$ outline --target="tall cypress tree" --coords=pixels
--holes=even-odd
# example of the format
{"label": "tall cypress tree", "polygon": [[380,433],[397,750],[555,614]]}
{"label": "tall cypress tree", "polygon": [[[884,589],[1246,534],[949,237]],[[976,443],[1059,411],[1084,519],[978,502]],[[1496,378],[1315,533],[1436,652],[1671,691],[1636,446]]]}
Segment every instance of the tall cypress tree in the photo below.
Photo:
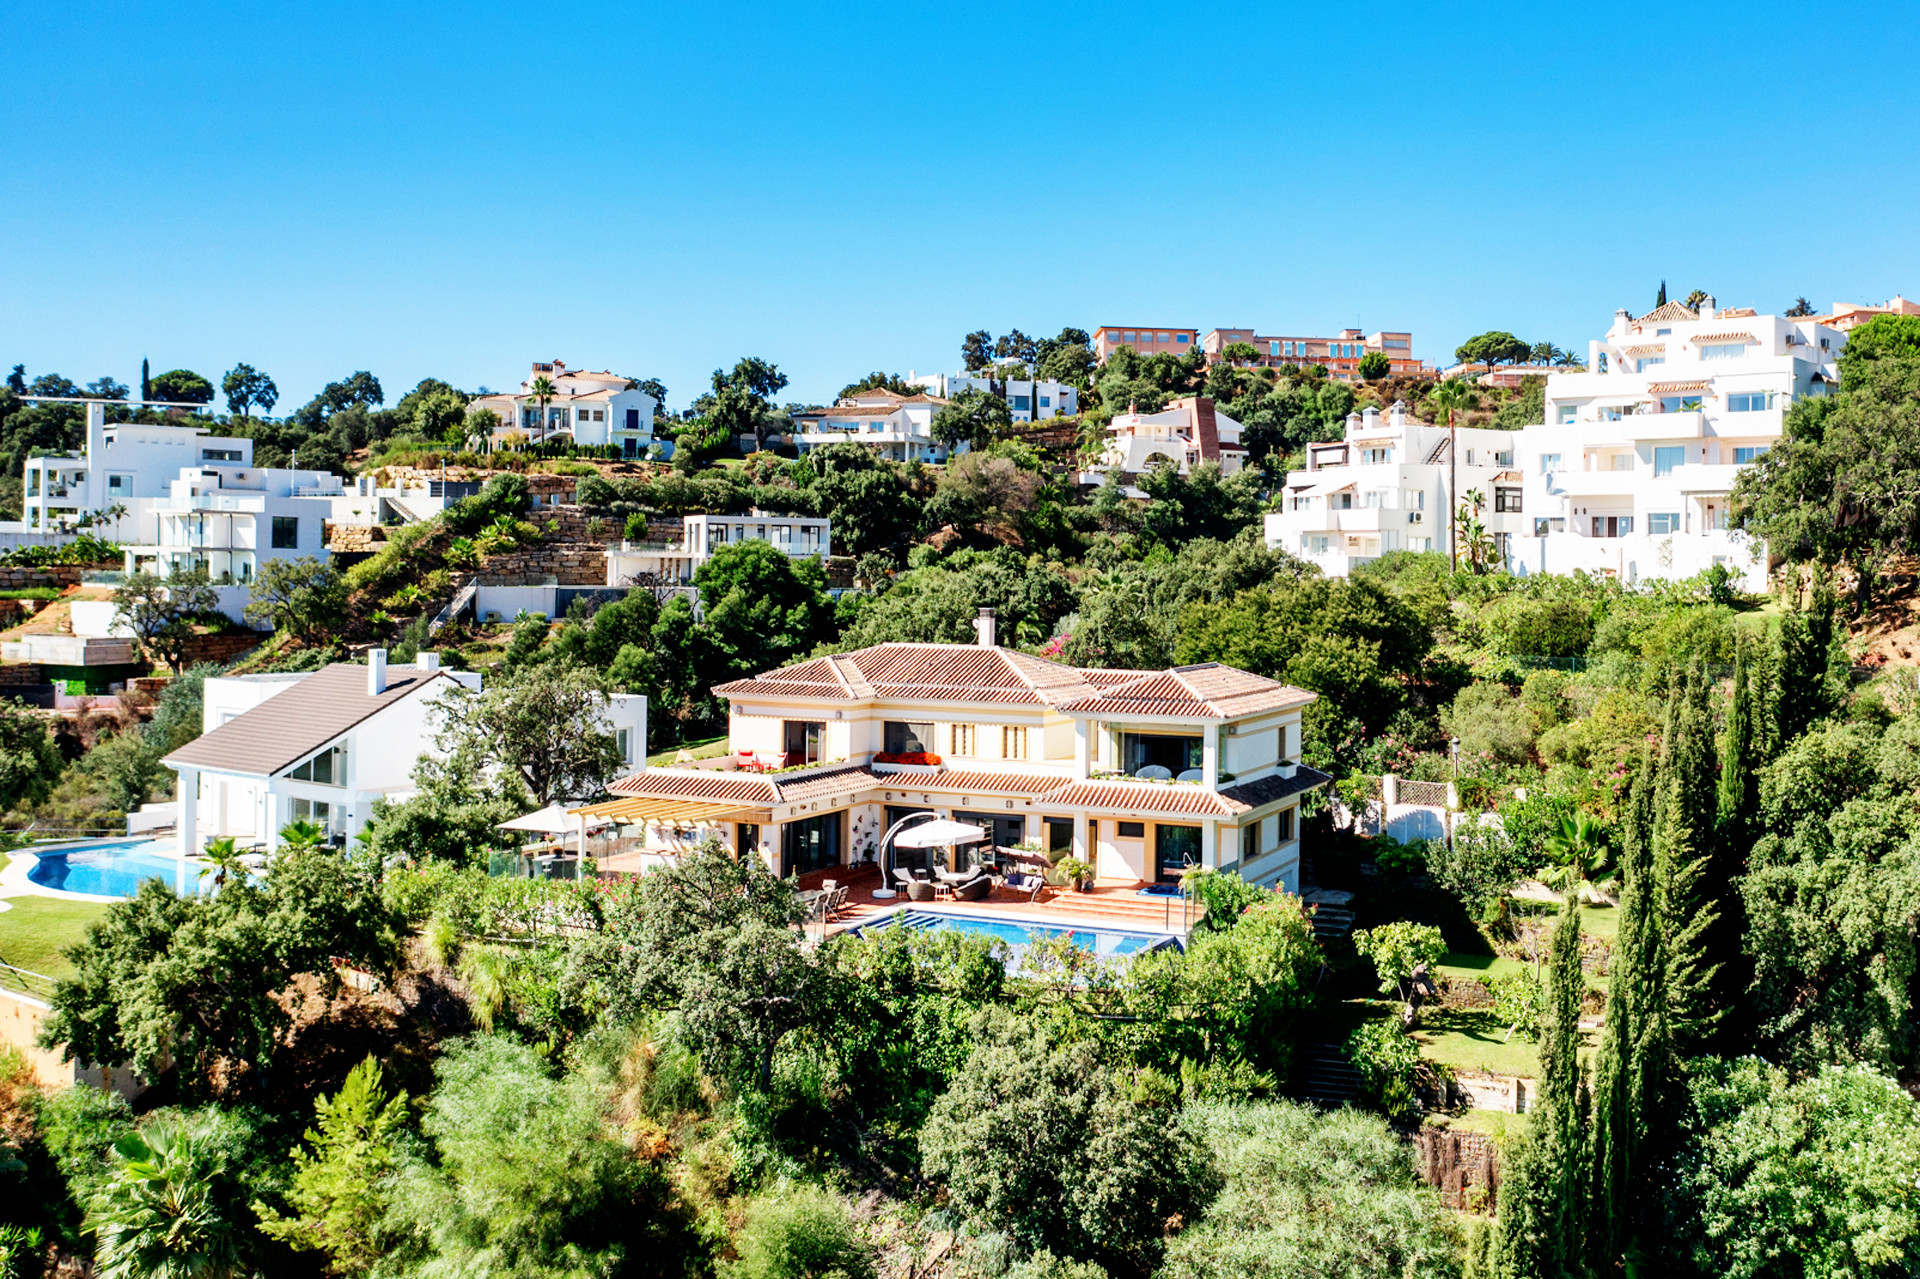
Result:
{"label": "tall cypress tree", "polygon": [[1783,615],[1775,639],[1774,668],[1776,691],[1777,749],[1785,747],[1818,720],[1833,711],[1838,701],[1838,688],[1833,667],[1835,634],[1833,600],[1824,587],[1816,592],[1810,609]]}
{"label": "tall cypress tree", "polygon": [[1717,889],[1725,877],[1714,875],[1713,852],[1718,780],[1704,666],[1696,660],[1670,699],[1667,736],[1663,744],[1653,838],[1655,905],[1666,953],[1665,979],[1670,1031],[1682,1056],[1705,1052],[1725,1014],[1719,986],[1724,959],[1717,946],[1722,905]]}
{"label": "tall cypress tree", "polygon": [[144,401],[151,399],[151,384],[149,360],[143,356],[140,380],[140,398]]}
{"label": "tall cypress tree", "polygon": [[1652,841],[1656,779],[1652,753],[1642,753],[1623,817],[1620,859],[1622,882],[1617,934],[1609,965],[1609,996],[1595,1068],[1590,1241],[1594,1255],[1601,1263],[1624,1256],[1651,1226],[1657,1198],[1651,1174],[1660,1162],[1663,1134],[1672,1131],[1672,1085],[1677,1075],[1667,1023],[1664,940],[1655,911]]}
{"label": "tall cypress tree", "polygon": [[1759,719],[1759,697],[1752,657],[1753,643],[1743,637],[1736,645],[1733,684],[1720,760],[1716,823],[1725,840],[1730,839],[1742,845],[1750,843],[1752,823],[1758,812],[1758,769],[1762,761],[1757,734]]}
{"label": "tall cypress tree", "polygon": [[1501,1279],[1571,1279],[1585,1272],[1585,1091],[1580,1083],[1579,1020],[1584,989],[1577,894],[1567,895],[1550,945],[1546,997],[1541,1026],[1539,1089],[1531,1111],[1531,1133],[1517,1153],[1500,1189],[1495,1236],[1490,1246],[1490,1270]]}

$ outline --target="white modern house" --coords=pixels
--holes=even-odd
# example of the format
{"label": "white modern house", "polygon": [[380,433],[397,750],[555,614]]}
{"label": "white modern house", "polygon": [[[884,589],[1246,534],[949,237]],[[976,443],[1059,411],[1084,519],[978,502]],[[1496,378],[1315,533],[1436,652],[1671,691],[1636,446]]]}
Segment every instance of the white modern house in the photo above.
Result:
{"label": "white modern house", "polygon": [[[655,441],[653,423],[659,404],[653,395],[639,389],[634,379],[611,371],[590,372],[570,369],[559,359],[535,363],[517,392],[483,395],[470,402],[468,411],[491,410],[502,420],[494,438],[495,444],[516,432],[537,443],[561,437],[570,438],[575,445],[592,447],[619,446],[626,457],[643,456]],[[542,378],[550,388],[543,396],[534,390]]]}
{"label": "white modern house", "polygon": [[[412,769],[422,755],[436,752],[437,702],[456,686],[479,689],[480,674],[441,669],[436,654],[423,654],[414,666],[389,666],[384,650],[375,649],[366,664],[340,663],[309,673],[210,678],[204,687],[203,735],[162,760],[178,775],[176,825],[181,850],[198,853],[210,838],[233,837],[240,845],[276,848],[282,828],[299,819],[316,823],[336,842],[350,839],[366,826],[376,800],[405,798],[413,792]],[[608,699],[607,721],[629,766],[645,761],[646,698],[620,694]]]}
{"label": "white modern house", "polygon": [[1133,476],[1150,469],[1157,457],[1170,460],[1184,476],[1205,461],[1217,461],[1223,474],[1235,473],[1245,465],[1247,452],[1242,442],[1242,425],[1218,409],[1212,399],[1201,395],[1172,400],[1160,412],[1144,413],[1133,410],[1115,415],[1107,427],[1108,437],[1101,459],[1082,473],[1082,482],[1099,483],[1110,470]]}
{"label": "white modern house", "polygon": [[752,541],[767,542],[795,558],[824,558],[832,554],[831,523],[825,518],[769,514],[756,508],[745,515],[698,514],[685,516],[679,539],[623,543],[606,551],[608,587],[692,585],[694,572],[722,547]]}
{"label": "white modern house", "polygon": [[310,557],[325,561],[331,556],[325,545],[325,523],[335,517],[337,505],[352,498],[341,478],[327,472],[273,468],[190,468],[181,469],[167,493],[152,504],[153,541],[125,547],[125,571],[167,576],[176,569],[205,571],[221,592],[221,608],[238,619],[260,565],[272,559]]}
{"label": "white modern house", "polygon": [[801,453],[843,441],[868,445],[895,461],[938,461],[946,455],[945,448],[936,444],[931,435],[931,420],[946,401],[923,393],[909,397],[881,388],[872,388],[841,399],[832,407],[793,414],[794,440]]}
{"label": "white modern house", "polygon": [[1348,415],[1342,440],[1307,445],[1307,468],[1289,473],[1277,509],[1264,516],[1265,543],[1310,561],[1331,576],[1345,576],[1354,568],[1396,550],[1448,552],[1450,493],[1481,495],[1480,519],[1494,534],[1497,557],[1504,563],[1514,536],[1522,530],[1522,478],[1515,459],[1519,433],[1481,428],[1456,428],[1458,459],[1448,457],[1454,444],[1446,427],[1410,418],[1404,402],[1395,401],[1384,420],[1376,407]]}
{"label": "white modern house", "polygon": [[1761,315],[1749,308],[1717,309],[1710,297],[1696,310],[1672,301],[1638,318],[1619,310],[1605,336],[1590,343],[1586,372],[1556,373],[1547,380],[1544,422],[1521,431],[1526,526],[1511,548],[1514,571],[1597,572],[1627,581],[1686,578],[1718,564],[1735,573],[1740,589],[1764,590],[1768,567],[1765,546],[1728,528],[1728,496],[1740,469],[1766,452],[1782,433],[1782,414],[1797,398],[1828,394],[1837,384],[1836,359],[1847,334],[1821,319]]}
{"label": "white modern house", "polygon": [[1013,422],[1028,423],[1077,414],[1079,409],[1077,388],[1051,379],[997,377],[990,371],[919,375],[910,370],[905,382],[923,388],[933,397],[946,400],[963,391],[972,390],[1004,396]]}
{"label": "white modern house", "polygon": [[28,457],[23,466],[23,525],[32,530],[70,529],[82,516],[119,506],[127,513],[107,526],[108,535],[120,540],[153,540],[152,505],[167,495],[171,483],[185,467],[206,468],[251,467],[253,440],[215,435],[209,428],[148,424],[106,424],[105,413],[110,401],[88,400],[85,445],[81,454],[47,454]]}

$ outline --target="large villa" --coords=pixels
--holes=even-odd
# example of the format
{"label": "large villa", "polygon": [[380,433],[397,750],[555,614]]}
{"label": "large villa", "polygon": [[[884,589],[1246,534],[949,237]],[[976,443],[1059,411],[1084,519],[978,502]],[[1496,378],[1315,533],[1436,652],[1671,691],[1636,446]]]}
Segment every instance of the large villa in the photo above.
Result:
{"label": "large villa", "polygon": [[981,849],[1025,846],[1091,865],[1096,883],[1131,890],[1173,881],[1193,866],[1236,872],[1250,882],[1299,891],[1301,797],[1330,779],[1299,763],[1302,711],[1317,695],[1217,663],[1148,671],[1079,668],[999,647],[990,610],[981,610],[978,645],[891,643],[805,661],[715,688],[729,703],[729,752],[709,762],[640,770],[609,787],[616,799],[585,811],[643,833],[646,849],[667,854],[709,837],[760,857],[778,874],[792,876],[875,863],[883,833],[911,814],[930,813],[991,832]]}

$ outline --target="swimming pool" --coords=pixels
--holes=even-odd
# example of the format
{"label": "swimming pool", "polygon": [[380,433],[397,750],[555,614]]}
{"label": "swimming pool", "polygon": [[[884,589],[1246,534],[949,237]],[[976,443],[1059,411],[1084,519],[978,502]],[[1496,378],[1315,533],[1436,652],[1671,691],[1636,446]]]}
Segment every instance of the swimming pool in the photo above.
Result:
{"label": "swimming pool", "polygon": [[51,890],[115,897],[132,897],[143,880],[157,877],[183,895],[198,893],[211,885],[211,879],[201,880],[198,875],[204,864],[180,860],[163,851],[171,846],[145,838],[69,849],[50,849],[37,853],[39,860],[27,876],[32,883]]}
{"label": "swimming pool", "polygon": [[1172,935],[1101,927],[1045,924],[911,908],[897,909],[886,918],[848,930],[855,934],[891,927],[928,931],[960,931],[986,936],[1005,942],[1017,953],[1038,939],[1068,936],[1080,948],[1090,950],[1098,957],[1122,957],[1180,944]]}

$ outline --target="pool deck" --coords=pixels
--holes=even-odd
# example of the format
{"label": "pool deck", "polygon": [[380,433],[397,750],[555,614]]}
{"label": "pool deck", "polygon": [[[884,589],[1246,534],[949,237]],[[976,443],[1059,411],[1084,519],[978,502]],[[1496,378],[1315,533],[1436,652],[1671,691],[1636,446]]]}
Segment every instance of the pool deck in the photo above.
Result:
{"label": "pool deck", "polygon": [[961,902],[948,899],[916,903],[902,896],[891,899],[876,899],[872,893],[883,886],[877,867],[835,868],[799,875],[798,880],[801,890],[819,889],[827,879],[849,888],[847,903],[838,918],[826,924],[829,935],[876,920],[902,907],[943,910],[949,907],[972,914],[1058,926],[1070,924],[1156,934],[1182,934],[1205,910],[1193,902],[1191,918],[1183,920],[1181,899],[1144,897],[1138,894],[1144,885],[1138,881],[1100,880],[1087,892],[1050,887],[1043,890],[1039,901],[1029,902],[1027,892],[995,887],[985,899]]}

